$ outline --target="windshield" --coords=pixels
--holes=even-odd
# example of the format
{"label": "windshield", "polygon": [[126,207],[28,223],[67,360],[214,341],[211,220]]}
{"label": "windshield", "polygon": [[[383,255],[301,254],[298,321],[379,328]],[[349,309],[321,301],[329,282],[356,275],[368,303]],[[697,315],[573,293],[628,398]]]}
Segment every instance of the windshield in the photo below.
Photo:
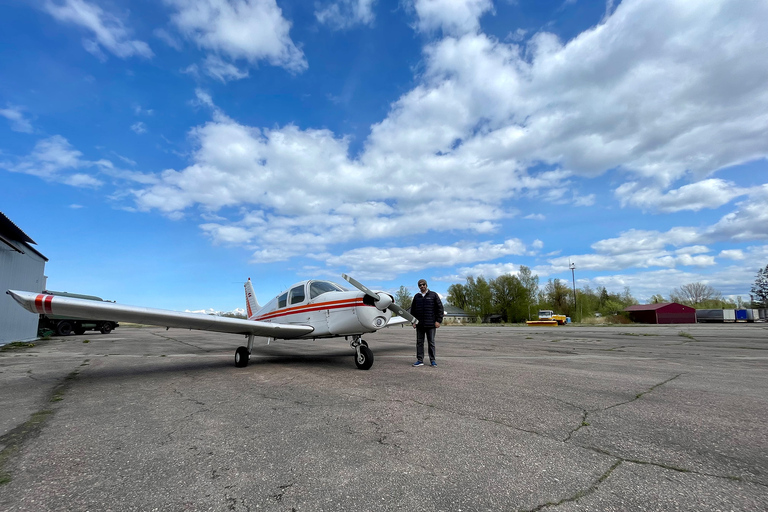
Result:
{"label": "windshield", "polygon": [[313,281],[310,285],[310,298],[312,299],[316,297],[325,293],[337,291],[347,291],[339,285],[328,281]]}

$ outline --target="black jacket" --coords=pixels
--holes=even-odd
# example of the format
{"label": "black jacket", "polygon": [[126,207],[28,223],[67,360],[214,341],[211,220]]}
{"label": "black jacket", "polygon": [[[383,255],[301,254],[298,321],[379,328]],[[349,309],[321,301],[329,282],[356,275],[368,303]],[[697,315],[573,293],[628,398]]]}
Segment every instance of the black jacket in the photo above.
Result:
{"label": "black jacket", "polygon": [[435,322],[443,323],[444,309],[441,301],[437,293],[429,290],[425,296],[420,293],[415,293],[410,310],[411,314],[419,320],[418,327],[426,329],[434,327]]}

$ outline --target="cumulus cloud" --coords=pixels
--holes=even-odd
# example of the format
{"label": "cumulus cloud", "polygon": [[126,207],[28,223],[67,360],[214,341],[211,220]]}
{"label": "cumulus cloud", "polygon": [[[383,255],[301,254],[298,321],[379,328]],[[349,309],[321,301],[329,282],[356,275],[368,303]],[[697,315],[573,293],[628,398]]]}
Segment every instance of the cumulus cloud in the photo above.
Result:
{"label": "cumulus cloud", "polygon": [[357,25],[371,25],[375,18],[373,10],[376,0],[337,0],[327,4],[315,11],[316,18],[320,23],[325,24],[335,29],[345,29]]}
{"label": "cumulus cloud", "polygon": [[623,206],[631,205],[646,210],[670,213],[685,210],[697,211],[707,208],[717,208],[728,203],[737,197],[747,194],[748,190],[738,187],[734,183],[719,179],[706,179],[666,192],[654,187],[644,186],[637,182],[628,182],[618,187],[615,192]]}
{"label": "cumulus cloud", "polygon": [[491,0],[413,0],[412,5],[417,17],[417,27],[419,31],[428,32],[440,30],[447,35],[459,35],[478,32],[480,26],[479,17],[493,9],[493,4]]}
{"label": "cumulus cloud", "polygon": [[[446,2],[413,2],[422,30],[442,30],[449,35],[425,46],[423,68],[414,88],[393,102],[386,117],[373,126],[361,152],[353,158],[347,138],[324,129],[301,128],[291,125],[263,128],[244,125],[218,109],[209,95],[199,92],[197,101],[212,108],[212,121],[189,132],[195,149],[189,167],[163,171],[154,186],[133,190],[138,208],[178,215],[193,207],[215,213],[226,207],[239,212],[225,221],[206,223],[202,229],[216,242],[248,244],[256,261],[272,261],[300,254],[325,254],[329,247],[352,240],[386,240],[394,236],[451,230],[474,235],[495,233],[513,215],[511,205],[520,196],[535,197],[545,203],[591,205],[597,197],[568,189],[577,179],[610,173],[622,207],[662,212],[697,211],[721,207],[739,198],[747,197],[717,223],[708,227],[682,227],[664,231],[633,230],[593,244],[594,254],[578,256],[580,268],[609,269],[713,265],[712,254],[676,251],[721,240],[762,240],[766,238],[765,186],[749,191],[711,175],[721,169],[768,156],[768,107],[768,36],[760,21],[768,18],[768,3],[737,0],[692,3],[684,0],[624,0],[598,25],[565,42],[545,31],[532,35],[525,44],[502,42],[479,32],[479,17],[491,9],[490,2]],[[173,23],[202,47],[226,59],[269,60],[295,70],[305,65],[302,55],[288,37],[288,26],[274,2],[242,2],[236,7],[222,0],[204,0],[195,11],[187,1],[168,0],[178,11]],[[274,20],[272,46],[262,46],[245,27],[267,10]],[[399,254],[410,268],[421,267],[416,251]],[[337,264],[355,265],[357,253],[337,255]],[[451,225],[433,212],[451,212]]]}
{"label": "cumulus cloud", "polygon": [[119,58],[137,56],[148,58],[152,57],[153,53],[148,44],[142,41],[130,39],[130,32],[121,19],[115,15],[105,11],[97,5],[81,0],[65,0],[61,2],[52,0],[46,0],[42,8],[59,21],[80,26],[90,31],[95,39],[85,39],[83,43],[86,50],[102,59],[106,58],[102,51],[102,47]]}
{"label": "cumulus cloud", "polygon": [[486,261],[506,256],[524,254],[526,245],[518,239],[509,239],[499,245],[491,242],[473,243],[459,243],[447,246],[428,244],[416,246],[392,248],[380,247],[363,247],[354,249],[339,256],[331,256],[326,259],[327,264],[347,269],[363,278],[391,279],[401,273],[421,270],[426,268],[445,267],[469,262]]}
{"label": "cumulus cloud", "polygon": [[[225,57],[231,61],[244,60],[252,66],[263,60],[273,65],[283,67],[293,72],[301,72],[307,68],[307,63],[301,50],[294,44],[289,35],[291,23],[283,17],[282,12],[275,0],[165,0],[165,3],[175,9],[171,19],[176,28],[185,36],[220,60]],[[220,73],[220,77],[239,78],[234,66],[228,72]],[[211,70],[211,62],[208,62],[209,73]]]}

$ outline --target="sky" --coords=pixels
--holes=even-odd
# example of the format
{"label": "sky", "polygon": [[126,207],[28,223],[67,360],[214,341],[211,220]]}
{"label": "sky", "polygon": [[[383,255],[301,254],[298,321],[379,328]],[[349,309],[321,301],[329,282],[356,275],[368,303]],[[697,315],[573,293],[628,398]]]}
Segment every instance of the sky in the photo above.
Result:
{"label": "sky", "polygon": [[262,304],[299,280],[318,278],[340,282],[344,272],[377,290],[395,291],[402,285],[415,292],[420,277],[445,298],[449,286],[470,276],[492,278],[529,266],[544,285],[550,278],[620,293],[627,287],[641,303],[695,281],[708,284],[726,296],[748,299],[757,271],[768,263],[768,2],[757,0],[316,0],[0,0],[0,210],[28,234],[46,258],[47,289],[97,295],[126,304],[177,310],[231,310],[244,307],[243,282],[250,277]]}

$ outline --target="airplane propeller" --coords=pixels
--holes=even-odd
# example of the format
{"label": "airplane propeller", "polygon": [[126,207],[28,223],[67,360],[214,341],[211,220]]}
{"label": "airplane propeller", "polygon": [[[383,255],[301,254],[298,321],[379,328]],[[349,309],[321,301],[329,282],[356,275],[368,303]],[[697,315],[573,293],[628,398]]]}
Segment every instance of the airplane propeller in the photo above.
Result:
{"label": "airplane propeller", "polygon": [[406,319],[415,326],[419,321],[406,310],[394,302],[392,297],[386,293],[378,294],[374,292],[355,279],[346,274],[342,274],[342,277],[353,286],[363,292],[374,300],[377,308],[383,311],[387,309],[400,316]]}

